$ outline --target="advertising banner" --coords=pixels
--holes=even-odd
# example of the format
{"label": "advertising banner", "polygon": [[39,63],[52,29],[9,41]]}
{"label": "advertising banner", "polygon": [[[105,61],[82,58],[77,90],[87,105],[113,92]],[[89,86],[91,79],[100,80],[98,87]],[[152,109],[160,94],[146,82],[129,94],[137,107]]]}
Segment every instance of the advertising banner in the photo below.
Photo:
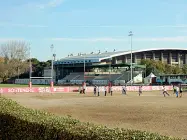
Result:
{"label": "advertising banner", "polygon": [[[68,87],[31,87],[33,88],[26,87],[20,88],[22,87],[18,88],[0,88],[0,93],[48,93],[52,92],[57,93],[62,93],[77,92],[79,91],[79,87],[72,87],[66,86]],[[155,91],[162,90],[162,86],[143,86],[142,89],[144,91]],[[127,86],[127,91],[137,91],[139,90],[139,86]],[[113,91],[116,92],[114,91],[118,92],[122,91],[122,86],[113,86]],[[93,92],[94,88],[95,87],[86,87],[86,92]],[[171,86],[165,86],[167,90],[173,90],[173,87]],[[104,91],[104,86],[100,86],[100,91]]]}

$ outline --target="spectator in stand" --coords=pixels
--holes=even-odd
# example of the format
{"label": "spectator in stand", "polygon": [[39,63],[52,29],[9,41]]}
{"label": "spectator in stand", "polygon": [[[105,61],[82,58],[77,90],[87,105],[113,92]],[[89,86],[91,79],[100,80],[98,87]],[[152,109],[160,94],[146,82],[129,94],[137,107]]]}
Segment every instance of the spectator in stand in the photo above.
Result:
{"label": "spectator in stand", "polygon": [[[166,87],[164,85],[162,91],[163,89],[163,91],[164,98],[166,93],[169,97],[170,96],[168,92],[167,91]],[[177,90],[177,89],[176,88],[176,90]]]}

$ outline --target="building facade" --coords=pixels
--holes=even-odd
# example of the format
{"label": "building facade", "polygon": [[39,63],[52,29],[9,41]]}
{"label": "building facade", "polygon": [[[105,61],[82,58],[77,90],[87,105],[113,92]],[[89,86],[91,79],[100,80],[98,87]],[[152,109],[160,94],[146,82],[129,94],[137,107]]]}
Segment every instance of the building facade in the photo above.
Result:
{"label": "building facade", "polygon": [[[96,53],[84,54],[80,54],[76,56],[71,56],[58,60],[54,62],[54,66],[56,73],[56,79],[61,79],[68,74],[72,72],[85,72],[83,71],[89,72],[93,71],[93,69],[103,68],[107,68],[111,71],[112,70],[121,68],[130,67],[131,59],[131,51],[121,51],[115,52],[106,52],[102,53],[100,52]],[[134,51],[133,49],[132,54],[132,63],[135,64],[139,64],[142,59],[151,59],[157,61],[161,61],[164,63],[173,65],[177,65],[181,67],[185,64],[187,64],[187,49],[173,48],[158,48],[154,49],[145,49]]]}

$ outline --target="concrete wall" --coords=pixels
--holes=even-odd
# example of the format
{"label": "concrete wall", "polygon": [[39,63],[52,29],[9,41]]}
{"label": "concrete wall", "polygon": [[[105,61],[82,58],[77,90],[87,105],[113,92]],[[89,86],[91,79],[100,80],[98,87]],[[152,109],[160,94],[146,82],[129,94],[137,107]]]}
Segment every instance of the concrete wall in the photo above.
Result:
{"label": "concrete wall", "polygon": [[[32,84],[37,85],[50,85],[51,79],[32,79]],[[16,79],[15,82],[15,84],[28,84],[29,83],[29,79]]]}

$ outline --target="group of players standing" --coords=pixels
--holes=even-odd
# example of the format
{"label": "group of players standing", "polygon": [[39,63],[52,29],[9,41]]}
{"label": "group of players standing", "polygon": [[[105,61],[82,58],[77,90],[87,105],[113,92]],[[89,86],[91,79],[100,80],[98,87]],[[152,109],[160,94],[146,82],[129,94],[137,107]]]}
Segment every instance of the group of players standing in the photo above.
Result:
{"label": "group of players standing", "polygon": [[[183,90],[181,86],[182,85],[176,85],[174,86],[173,84],[173,92],[174,90],[173,94],[176,94],[176,98],[180,97],[181,99],[183,91]],[[169,97],[170,95],[167,91],[164,85],[163,88],[163,92],[164,98],[167,94]]]}
{"label": "group of players standing", "polygon": [[[108,94],[109,92],[112,97],[113,93],[113,86],[108,86],[105,86],[101,88],[100,86],[94,86],[94,95],[96,96],[100,96],[100,94],[103,90],[104,92],[104,96],[107,96],[107,92],[108,91]],[[176,94],[177,99],[179,97],[181,98],[182,97],[182,93],[183,91],[181,86],[173,86],[174,94]],[[163,86],[162,89],[162,93],[164,96],[165,98],[167,94],[168,97],[169,95],[170,97],[170,95],[167,90],[165,86]],[[123,87],[122,85],[122,90],[121,90],[123,95],[126,95],[127,93],[127,87],[125,84]],[[83,86],[82,89],[79,89],[79,92],[85,94],[86,90],[86,86]],[[139,86],[138,95],[140,96],[142,93],[143,86],[141,85]],[[107,89],[107,87],[108,87],[108,90]]]}
{"label": "group of players standing", "polygon": [[[105,86],[102,88],[99,86],[94,86],[94,95],[96,96],[100,96],[100,94],[103,90],[104,92],[104,96],[108,95],[107,94],[107,91],[108,91],[108,94],[109,92],[112,97],[113,93],[113,86],[108,86],[108,90],[107,89],[107,86]],[[122,87],[122,94],[125,95],[127,94],[127,86],[125,85],[123,86]],[[86,88],[84,85],[81,90],[80,88],[79,91],[79,92],[85,94]],[[142,93],[142,86],[139,86],[139,93],[138,91],[139,97]]]}
{"label": "group of players standing", "polygon": [[181,85],[177,86],[173,86],[174,93],[174,95],[175,93],[177,98],[180,97],[181,99],[183,90],[181,86]]}
{"label": "group of players standing", "polygon": [[[94,95],[97,96],[95,95],[100,96],[100,91],[101,91],[99,86],[94,86]],[[113,87],[111,86],[109,86],[109,92],[112,97],[113,94]],[[107,94],[107,86],[104,86],[104,96],[108,95]]]}
{"label": "group of players standing", "polygon": [[[100,87],[98,86],[94,86],[94,95],[97,96],[95,95],[100,96]],[[123,86],[122,87],[122,94],[125,95],[127,94],[127,86],[125,85]],[[109,86],[109,92],[112,97],[113,94],[113,87],[111,86]],[[104,86],[104,96],[108,95],[107,94],[107,86]],[[142,86],[139,86],[139,93],[138,91],[139,97],[142,93]]]}

